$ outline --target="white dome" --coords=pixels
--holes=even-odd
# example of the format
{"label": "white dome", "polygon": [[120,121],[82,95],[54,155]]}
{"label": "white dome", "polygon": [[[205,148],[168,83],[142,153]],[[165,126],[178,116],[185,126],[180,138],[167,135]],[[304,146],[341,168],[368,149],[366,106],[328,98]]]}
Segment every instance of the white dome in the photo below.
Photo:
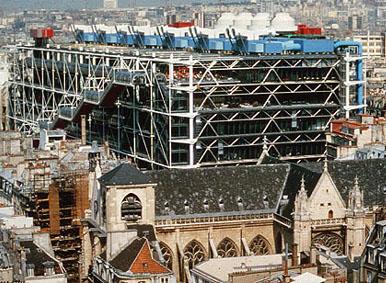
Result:
{"label": "white dome", "polygon": [[251,22],[251,24],[249,28],[251,30],[260,29],[264,29],[270,26],[270,15],[267,13],[258,13],[253,18]]}
{"label": "white dome", "polygon": [[222,13],[221,16],[222,17],[229,17],[234,18],[235,16],[236,15],[230,12],[226,13]]}
{"label": "white dome", "polygon": [[287,13],[277,13],[271,23],[272,27],[277,31],[287,32],[288,31],[296,31],[297,29],[296,25],[295,24],[295,20]]}
{"label": "white dome", "polygon": [[251,13],[243,12],[244,13],[240,13],[235,19],[234,22],[234,26],[238,28],[239,29],[247,29],[251,24],[251,20],[252,22],[253,17]]}
{"label": "white dome", "polygon": [[236,17],[237,16],[232,13],[223,13],[219,19],[218,20],[215,26],[217,27],[215,28],[224,28],[229,27],[234,25],[234,20]]}
{"label": "white dome", "polygon": [[240,14],[239,12],[238,17],[243,17],[251,19],[253,18],[253,15],[251,13],[247,12],[243,12],[241,13]]}

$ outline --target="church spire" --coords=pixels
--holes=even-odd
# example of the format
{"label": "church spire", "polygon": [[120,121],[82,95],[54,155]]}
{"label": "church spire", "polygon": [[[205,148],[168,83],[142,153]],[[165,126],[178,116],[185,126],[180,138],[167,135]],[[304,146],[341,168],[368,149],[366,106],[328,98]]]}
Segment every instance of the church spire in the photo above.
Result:
{"label": "church spire", "polygon": [[352,211],[358,211],[363,209],[363,192],[361,192],[359,185],[358,179],[357,175],[354,180],[354,185],[352,189],[350,190],[349,195],[349,203],[348,208]]}
{"label": "church spire", "polygon": [[301,180],[300,189],[298,192],[297,199],[298,200],[303,203],[307,202],[308,200],[307,191],[305,186],[305,182],[304,175],[303,175]]}
{"label": "church spire", "polygon": [[327,158],[325,158],[323,168],[324,168],[324,172],[328,172],[328,163]]}
{"label": "church spire", "polygon": [[354,182],[354,187],[355,189],[359,189],[358,178],[356,174]]}
{"label": "church spire", "polygon": [[309,205],[307,191],[305,187],[305,180],[303,175],[300,184],[300,189],[297,194],[295,200],[295,216],[298,216],[302,218],[309,215]]}
{"label": "church spire", "polygon": [[258,159],[257,164],[258,165],[262,164],[263,161],[266,156],[269,156],[268,148],[267,143],[267,138],[265,135],[263,138],[263,145],[262,149],[263,149]]}
{"label": "church spire", "polygon": [[305,188],[305,181],[304,176],[303,174],[301,181],[301,185],[300,190],[301,192],[305,192],[306,191]]}

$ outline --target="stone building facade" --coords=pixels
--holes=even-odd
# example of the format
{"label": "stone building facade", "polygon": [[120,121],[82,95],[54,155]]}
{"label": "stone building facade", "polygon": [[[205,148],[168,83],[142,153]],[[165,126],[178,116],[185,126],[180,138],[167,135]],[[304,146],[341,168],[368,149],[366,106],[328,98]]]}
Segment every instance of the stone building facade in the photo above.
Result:
{"label": "stone building facade", "polygon": [[352,260],[361,255],[368,229],[373,223],[373,216],[372,208],[383,203],[383,188],[382,184],[386,184],[386,177],[380,172],[381,168],[386,168],[386,160],[368,160],[302,165],[278,163],[266,156],[260,165],[248,166],[183,170],[169,170],[141,172],[132,165],[124,163],[115,169],[103,175],[96,169],[90,175],[92,203],[86,226],[90,235],[84,239],[85,255],[85,266],[92,266],[92,259],[105,257],[105,261],[111,263],[120,251],[132,241],[127,239],[147,238],[156,259],[175,274],[177,281],[190,281],[190,269],[197,264],[210,258],[273,254],[282,252],[286,244],[296,244],[299,261],[303,257],[299,255],[309,253],[311,246],[325,246],[338,255],[346,255]]}
{"label": "stone building facade", "polygon": [[295,202],[294,219],[293,223],[294,231],[294,243],[298,244],[299,250],[309,252],[312,246],[317,245],[321,245],[326,246],[339,255],[346,255],[352,260],[361,255],[365,238],[366,225],[365,220],[366,216],[363,204],[363,194],[358,185],[358,179],[356,176],[354,186],[349,190],[348,203],[346,204],[337,188],[328,170],[326,162],[324,170],[311,193],[306,191],[304,179],[302,179],[300,190],[296,197]]}
{"label": "stone building facade", "polygon": [[369,236],[366,241],[365,246],[361,259],[360,282],[375,282],[382,283],[386,282],[386,255],[385,251],[386,233],[386,221],[383,220],[376,223],[371,231]]}

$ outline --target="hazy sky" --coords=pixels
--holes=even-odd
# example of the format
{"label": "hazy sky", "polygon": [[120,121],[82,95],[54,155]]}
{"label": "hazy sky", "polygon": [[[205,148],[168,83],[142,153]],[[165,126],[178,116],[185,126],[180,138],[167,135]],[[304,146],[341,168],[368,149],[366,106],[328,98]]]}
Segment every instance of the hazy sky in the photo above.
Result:
{"label": "hazy sky", "polygon": [[[57,9],[68,9],[72,8],[76,9],[85,8],[89,8],[89,9],[101,7],[103,0],[0,0],[0,8],[5,10],[24,9],[22,10],[47,8],[50,9],[56,8]],[[131,3],[135,2],[139,5],[143,6],[156,5],[162,5],[166,0],[118,0],[120,7],[127,7]],[[193,2],[188,0],[172,0],[172,4],[180,4]],[[208,2],[208,1],[213,2],[219,0],[194,0],[194,2]]]}

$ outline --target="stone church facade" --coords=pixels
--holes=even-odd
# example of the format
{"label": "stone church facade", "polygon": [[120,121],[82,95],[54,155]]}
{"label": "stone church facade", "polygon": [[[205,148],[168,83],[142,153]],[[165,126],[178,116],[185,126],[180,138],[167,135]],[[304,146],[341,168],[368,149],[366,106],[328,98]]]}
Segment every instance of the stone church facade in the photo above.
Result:
{"label": "stone church facade", "polygon": [[366,215],[363,200],[363,193],[360,189],[357,176],[354,185],[349,191],[348,202],[346,203],[343,199],[328,171],[326,163],[324,170],[312,192],[308,193],[305,186],[304,180],[302,178],[301,187],[296,197],[293,222],[293,229],[294,241],[298,246],[300,251],[310,251],[311,246],[320,245],[328,247],[333,252],[339,255],[347,255],[351,260],[361,255],[366,236],[366,221],[371,226],[372,218],[366,219]]}
{"label": "stone church facade", "polygon": [[[137,236],[146,237],[154,234],[150,242],[152,250],[161,263],[174,272],[177,281],[189,281],[191,267],[210,258],[281,253],[287,243],[290,247],[295,244],[299,253],[308,253],[312,245],[326,246],[336,253],[347,255],[352,259],[362,253],[367,227],[372,225],[373,215],[369,209],[380,199],[365,190],[370,185],[362,180],[366,177],[365,173],[380,165],[386,167],[386,162],[379,164],[351,164],[357,172],[357,178],[344,175],[343,164],[325,163],[324,168],[308,168],[298,165],[283,163],[271,163],[267,161],[255,166],[248,166],[183,170],[167,170],[142,173],[130,164],[124,163],[115,169],[103,175],[96,167],[90,174],[92,209],[85,224],[85,230],[88,235],[84,241],[85,256],[83,260],[84,268],[92,266],[93,258],[103,254],[107,263],[127,245],[128,239]],[[378,176],[370,182],[386,183],[385,176]]]}

